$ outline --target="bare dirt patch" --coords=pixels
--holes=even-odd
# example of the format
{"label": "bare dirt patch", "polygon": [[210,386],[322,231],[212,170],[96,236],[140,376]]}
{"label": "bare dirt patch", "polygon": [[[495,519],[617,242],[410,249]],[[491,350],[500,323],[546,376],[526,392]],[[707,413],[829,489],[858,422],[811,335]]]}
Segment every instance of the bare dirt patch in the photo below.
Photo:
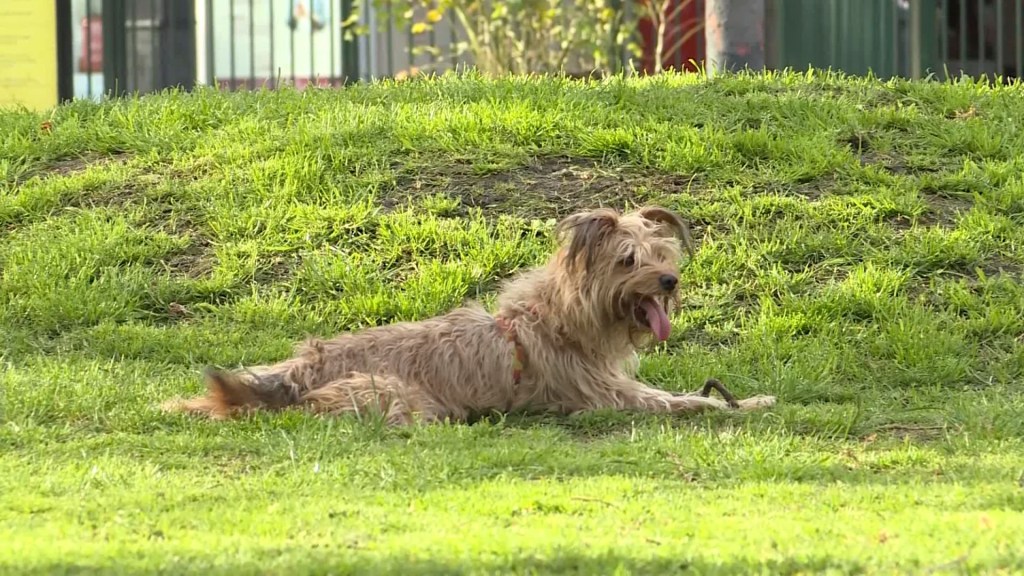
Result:
{"label": "bare dirt patch", "polygon": [[951,229],[955,228],[960,219],[973,208],[973,201],[963,198],[932,193],[924,193],[923,196],[930,208],[928,213],[919,218],[919,223],[926,226],[936,225],[942,228]]}
{"label": "bare dirt patch", "polygon": [[695,178],[682,175],[653,172],[631,167],[600,166],[594,160],[559,156],[536,159],[527,165],[503,171],[480,174],[471,166],[457,165],[438,169],[432,172],[412,174],[399,179],[397,189],[384,199],[384,206],[391,209],[411,199],[442,195],[458,200],[459,208],[454,215],[463,215],[472,208],[505,213],[527,218],[559,218],[579,210],[597,207],[609,207],[622,209],[675,194],[700,192],[702,188]]}
{"label": "bare dirt patch", "polygon": [[862,151],[859,156],[859,160],[862,166],[877,166],[892,174],[901,175],[916,171],[922,171],[919,169],[911,169],[904,161],[899,158],[886,155],[873,151]]}
{"label": "bare dirt patch", "polygon": [[128,154],[122,153],[111,155],[102,155],[93,153],[89,153],[78,157],[61,159],[48,166],[43,167],[36,171],[35,175],[46,176],[66,177],[83,171],[92,166],[101,165],[112,163],[124,163],[130,158]]}
{"label": "bare dirt patch", "polygon": [[205,239],[199,239],[183,251],[176,254],[166,261],[165,265],[172,276],[193,279],[198,279],[209,275],[213,269],[213,249]]}

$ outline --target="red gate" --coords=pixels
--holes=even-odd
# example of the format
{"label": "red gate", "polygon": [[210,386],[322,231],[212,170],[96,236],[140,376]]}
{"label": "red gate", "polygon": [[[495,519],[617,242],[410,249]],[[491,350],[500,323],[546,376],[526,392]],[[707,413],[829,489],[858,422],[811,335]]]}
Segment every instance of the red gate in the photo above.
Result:
{"label": "red gate", "polygon": [[[669,19],[666,23],[662,61],[663,70],[695,71],[702,64],[705,52],[704,31],[704,0],[638,0],[638,3],[665,7],[662,18],[667,15]],[[657,42],[657,27],[648,16],[637,23],[643,46],[643,55],[641,59],[642,71],[654,74]],[[647,10],[645,6],[638,6],[637,10]]]}

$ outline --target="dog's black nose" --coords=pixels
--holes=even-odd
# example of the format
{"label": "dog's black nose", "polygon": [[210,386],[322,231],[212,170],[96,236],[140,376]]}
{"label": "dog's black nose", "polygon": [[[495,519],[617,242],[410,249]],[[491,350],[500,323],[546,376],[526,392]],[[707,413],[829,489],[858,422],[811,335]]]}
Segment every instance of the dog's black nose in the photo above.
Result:
{"label": "dog's black nose", "polygon": [[674,290],[676,286],[678,281],[676,277],[672,275],[665,274],[659,277],[659,283],[662,289],[666,291],[670,291]]}

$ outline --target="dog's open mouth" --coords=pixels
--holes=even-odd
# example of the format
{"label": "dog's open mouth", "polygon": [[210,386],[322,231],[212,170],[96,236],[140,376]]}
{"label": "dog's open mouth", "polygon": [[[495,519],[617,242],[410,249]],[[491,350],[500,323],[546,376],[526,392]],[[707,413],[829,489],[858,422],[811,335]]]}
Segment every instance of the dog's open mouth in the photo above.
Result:
{"label": "dog's open mouth", "polygon": [[667,340],[670,334],[671,328],[670,322],[663,304],[654,298],[648,297],[644,297],[640,299],[634,312],[637,322],[642,326],[649,328],[658,340],[663,341]]}

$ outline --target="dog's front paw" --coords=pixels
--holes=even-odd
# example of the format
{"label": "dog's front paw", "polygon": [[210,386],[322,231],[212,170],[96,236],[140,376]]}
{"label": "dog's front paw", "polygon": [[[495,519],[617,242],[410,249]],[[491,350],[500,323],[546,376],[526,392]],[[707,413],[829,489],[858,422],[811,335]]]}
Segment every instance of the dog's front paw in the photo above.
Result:
{"label": "dog's front paw", "polygon": [[746,411],[768,408],[775,405],[777,401],[776,397],[774,396],[759,395],[737,401],[739,405],[738,409]]}

